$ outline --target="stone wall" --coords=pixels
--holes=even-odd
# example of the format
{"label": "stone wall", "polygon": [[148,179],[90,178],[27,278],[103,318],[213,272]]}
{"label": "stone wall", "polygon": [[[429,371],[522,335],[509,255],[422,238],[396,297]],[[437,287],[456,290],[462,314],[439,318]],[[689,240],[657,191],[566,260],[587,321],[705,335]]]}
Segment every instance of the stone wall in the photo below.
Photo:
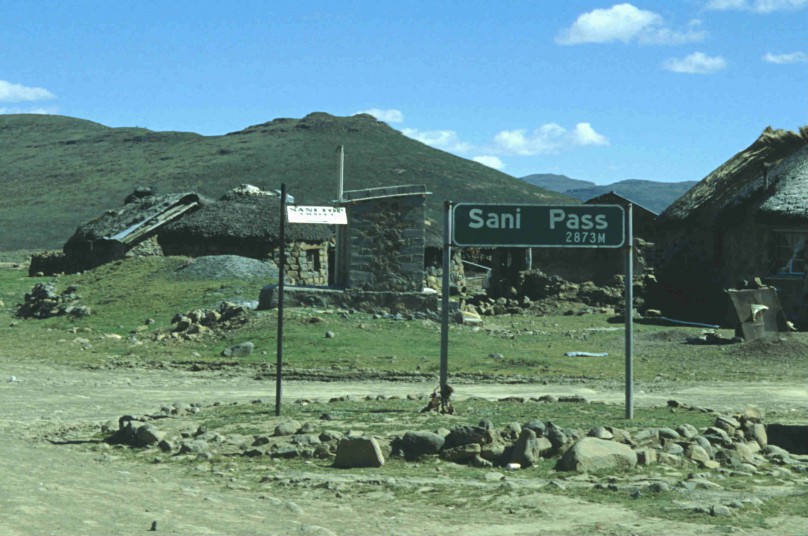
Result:
{"label": "stone wall", "polygon": [[373,291],[405,292],[422,290],[424,281],[425,215],[425,192],[423,187],[394,187],[345,192],[351,196],[346,204],[348,211],[348,225],[346,230],[344,263],[346,267],[341,283],[344,287]]}
{"label": "stone wall", "polygon": [[[286,245],[285,270],[285,279],[293,281],[295,285],[323,286],[328,284],[328,243],[312,244],[301,242],[294,242]],[[277,265],[279,261],[279,253],[276,249],[268,256]]]}

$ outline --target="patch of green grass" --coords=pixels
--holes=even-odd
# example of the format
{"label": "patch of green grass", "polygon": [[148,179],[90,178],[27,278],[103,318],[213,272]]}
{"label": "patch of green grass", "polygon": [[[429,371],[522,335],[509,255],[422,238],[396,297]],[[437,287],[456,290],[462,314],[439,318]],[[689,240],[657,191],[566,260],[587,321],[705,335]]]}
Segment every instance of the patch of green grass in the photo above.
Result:
{"label": "patch of green grass", "polygon": [[[26,278],[21,270],[0,269],[0,297],[5,303],[6,318],[0,326],[4,336],[4,352],[29,354],[66,363],[103,364],[116,357],[136,366],[157,361],[185,366],[191,361],[220,362],[219,354],[225,347],[250,340],[257,351],[237,362],[250,366],[274,364],[277,345],[277,311],[250,312],[250,321],[241,328],[192,341],[161,343],[152,341],[155,332],[170,330],[172,315],[200,308],[215,308],[223,300],[256,300],[265,282],[176,280],[173,273],[188,260],[184,258],[148,257],[115,262],[84,273],[49,279]],[[542,381],[591,382],[621,385],[625,376],[624,331],[604,315],[538,317],[530,315],[486,317],[482,329],[453,324],[449,328],[449,376],[470,376],[480,381],[509,381],[538,383]],[[288,370],[315,370],[339,376],[362,378],[388,374],[435,376],[439,371],[440,323],[426,320],[401,321],[333,310],[287,308],[284,317],[284,362]],[[798,381],[808,379],[808,334],[803,333],[746,344],[716,346],[687,344],[687,339],[701,335],[702,329],[636,324],[634,336],[634,377],[646,389],[683,382],[722,381]],[[35,283],[52,281],[60,292],[68,285],[76,285],[83,303],[94,312],[86,318],[59,317],[43,320],[14,319],[14,306]],[[606,352],[606,357],[566,357],[565,352]],[[77,337],[89,339],[92,347],[72,343]],[[134,334],[144,344],[134,345],[128,339]],[[110,334],[121,336],[120,341],[101,337]],[[336,335],[327,339],[327,330]],[[155,320],[147,327],[145,319]],[[30,347],[37,340],[35,353]]]}

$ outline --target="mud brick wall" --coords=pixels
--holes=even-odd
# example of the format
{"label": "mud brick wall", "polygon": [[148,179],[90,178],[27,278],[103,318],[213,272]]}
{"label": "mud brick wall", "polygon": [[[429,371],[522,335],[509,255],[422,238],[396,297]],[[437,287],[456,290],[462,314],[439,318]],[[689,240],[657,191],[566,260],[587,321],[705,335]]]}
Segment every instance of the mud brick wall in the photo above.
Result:
{"label": "mud brick wall", "polygon": [[425,215],[425,197],[421,195],[408,195],[365,200],[351,204],[347,240],[348,256],[347,287],[373,291],[392,291],[396,292],[421,291],[424,283]]}

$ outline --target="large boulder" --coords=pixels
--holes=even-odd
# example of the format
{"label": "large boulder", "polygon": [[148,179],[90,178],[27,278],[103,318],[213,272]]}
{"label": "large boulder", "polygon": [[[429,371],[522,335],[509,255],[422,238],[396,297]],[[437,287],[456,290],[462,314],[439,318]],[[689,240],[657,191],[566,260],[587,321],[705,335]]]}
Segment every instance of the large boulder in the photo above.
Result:
{"label": "large boulder", "polygon": [[520,464],[523,467],[529,467],[534,465],[543,457],[548,456],[553,452],[553,447],[550,441],[544,437],[537,437],[536,432],[531,429],[525,428],[521,432],[512,450],[511,458],[511,462]]}
{"label": "large boulder", "polygon": [[342,468],[381,467],[385,461],[378,441],[374,438],[369,438],[359,437],[357,438],[344,438],[339,442],[333,467]]}
{"label": "large boulder", "polygon": [[442,449],[445,443],[445,436],[436,433],[423,431],[412,431],[404,434],[397,446],[401,449],[406,459],[416,459],[422,456],[436,454]]}
{"label": "large boulder", "polygon": [[558,470],[585,472],[611,470],[621,470],[635,467],[637,463],[637,455],[628,445],[592,437],[585,437],[578,440],[567,450],[559,461],[557,466]]}

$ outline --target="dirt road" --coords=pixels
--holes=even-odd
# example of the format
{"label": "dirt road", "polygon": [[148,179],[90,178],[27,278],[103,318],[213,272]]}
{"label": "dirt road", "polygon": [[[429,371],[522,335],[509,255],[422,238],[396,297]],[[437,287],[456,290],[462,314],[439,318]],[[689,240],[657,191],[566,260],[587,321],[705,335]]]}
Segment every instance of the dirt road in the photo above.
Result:
{"label": "dirt road", "polygon": [[[258,494],[247,483],[216,476],[201,468],[198,476],[168,464],[150,465],[117,459],[114,452],[48,443],[73,426],[97,425],[125,414],[148,413],[175,401],[204,404],[274,398],[274,382],[255,380],[250,370],[230,372],[123,369],[89,370],[0,357],[0,535],[74,534],[142,534],[156,521],[156,533],[193,534],[435,535],[466,534],[495,535],[561,534],[709,534],[712,527],[637,517],[632,511],[614,505],[596,504],[534,491],[519,494],[502,511],[526,500],[544,512],[540,518],[514,515],[493,519],[470,503],[465,510],[422,511],[381,491],[341,502],[324,491],[267,488]],[[664,405],[669,398],[721,410],[740,410],[749,403],[779,411],[808,406],[808,388],[803,385],[772,385],[757,383],[723,383],[704,386],[652,384],[635,386],[636,405]],[[592,400],[623,403],[624,391],[587,384],[563,385],[487,385],[458,384],[458,396],[499,397],[580,394]],[[325,399],[341,395],[429,393],[433,384],[308,382],[287,381],[283,387],[286,402],[299,398]],[[808,531],[797,519],[794,530]]]}

